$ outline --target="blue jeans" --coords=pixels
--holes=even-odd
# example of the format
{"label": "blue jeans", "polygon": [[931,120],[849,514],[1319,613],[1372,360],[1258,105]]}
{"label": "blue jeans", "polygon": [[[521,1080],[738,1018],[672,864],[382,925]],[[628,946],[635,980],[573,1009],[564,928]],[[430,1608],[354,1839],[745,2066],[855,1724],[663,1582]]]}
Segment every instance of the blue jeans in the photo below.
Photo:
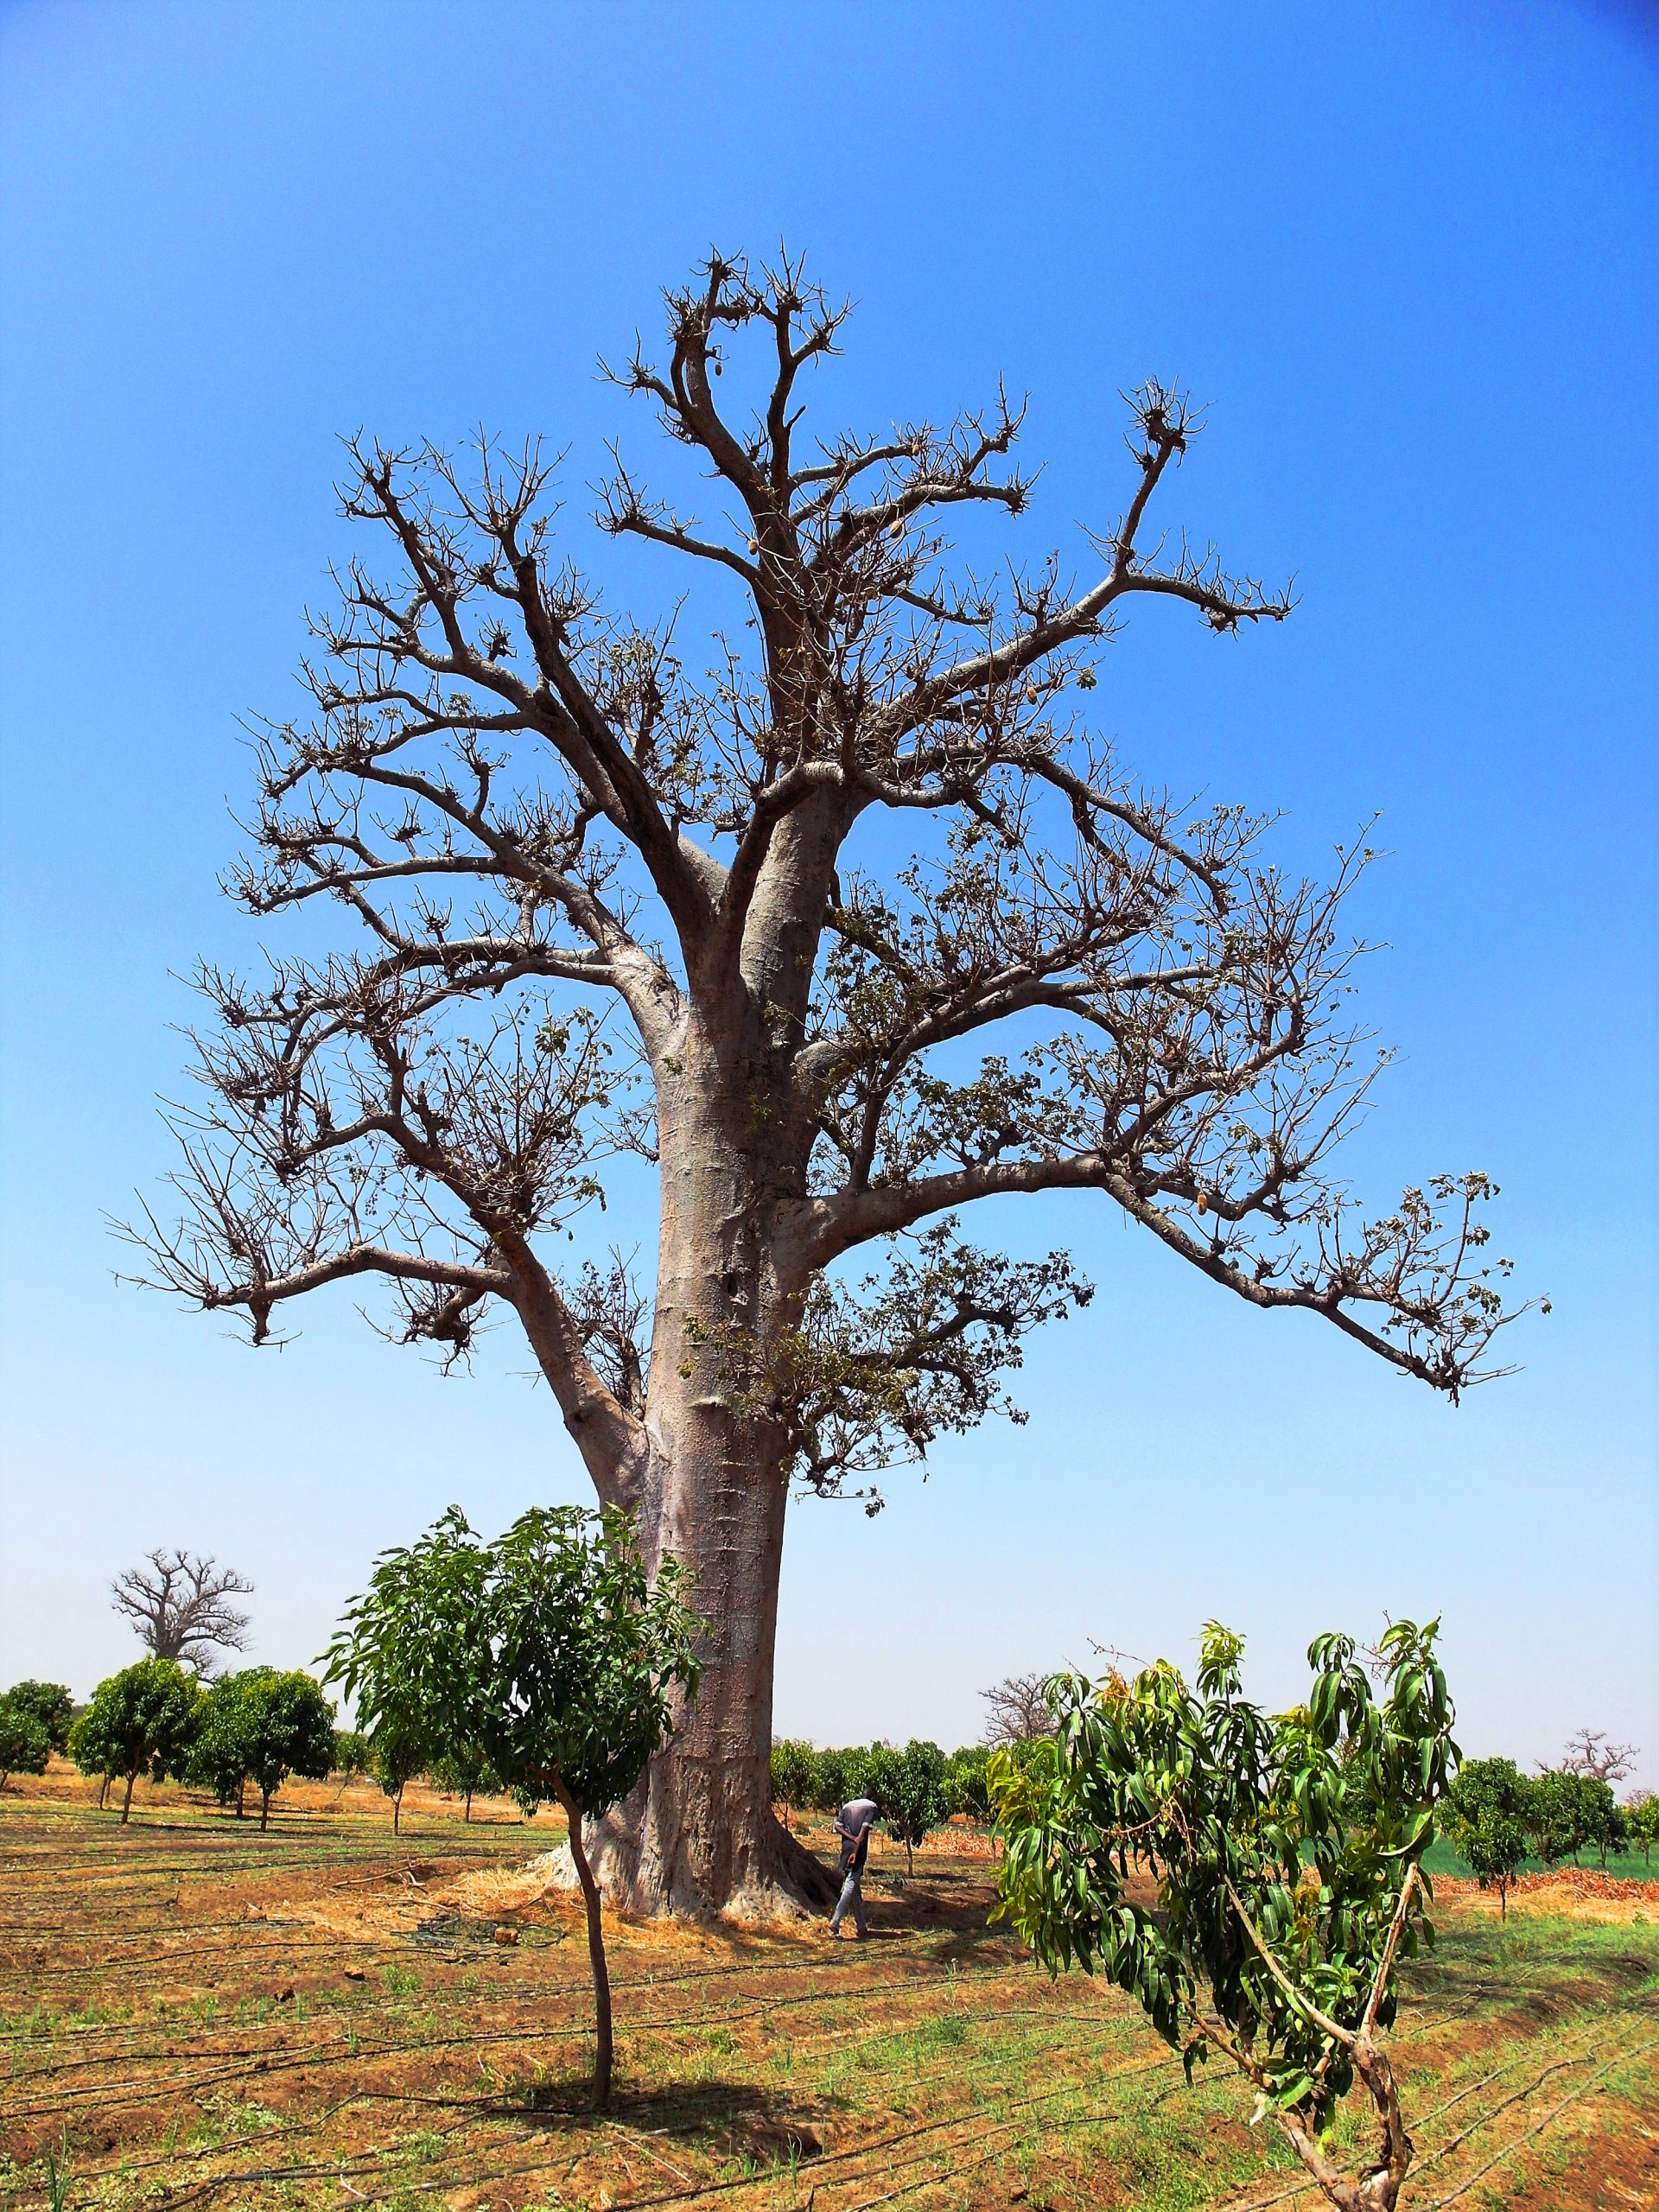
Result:
{"label": "blue jeans", "polygon": [[862,1940],[868,1934],[861,1890],[862,1867],[854,1865],[846,1870],[843,1887],[830,1922],[830,1932],[838,1934],[841,1922],[850,1908],[854,1917],[857,1936]]}

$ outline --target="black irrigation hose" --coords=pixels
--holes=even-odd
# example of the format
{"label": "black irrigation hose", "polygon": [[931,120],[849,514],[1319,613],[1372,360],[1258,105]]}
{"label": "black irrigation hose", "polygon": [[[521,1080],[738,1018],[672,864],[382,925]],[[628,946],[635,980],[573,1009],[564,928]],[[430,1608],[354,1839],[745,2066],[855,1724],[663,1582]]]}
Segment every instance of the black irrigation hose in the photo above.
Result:
{"label": "black irrigation hose", "polygon": [[[585,2113],[550,2115],[537,2113],[534,2107],[509,2107],[487,2098],[467,2098],[389,2089],[355,2090],[321,2109],[313,2120],[282,2124],[263,2133],[262,2139],[302,2138],[317,2133],[341,2112],[361,2102],[430,2106],[477,2118],[517,2120],[558,2118],[573,2129],[590,2123],[594,2116]],[[960,2079],[983,2070],[987,2066],[1004,2063],[1001,2053],[963,2067],[953,2060],[912,2076],[909,2086],[921,2086],[949,2070]],[[175,2151],[143,2157],[124,2157],[119,2168],[124,2174],[137,2174],[168,2164],[180,2155]],[[1065,2047],[1061,2044],[1050,2044],[1020,2053],[1021,2057],[1046,2056]],[[696,2108],[694,2092],[681,2107],[658,2105],[658,2110],[694,2112]],[[224,2145],[185,2152],[186,2157],[206,2158],[225,2149]]]}
{"label": "black irrigation hose", "polygon": [[[231,2183],[319,2177],[326,2174],[367,2174],[378,2169],[362,2158],[299,2167],[276,2167],[245,2170],[205,2178],[184,2191],[156,2198],[156,2203],[173,2212]],[[775,2183],[779,2174],[774,2171],[694,2184],[682,2189],[622,2199],[614,2212],[646,2212],[648,2209]],[[983,2116],[967,2112],[892,2133],[811,2160],[815,2190],[823,2167],[845,2160],[867,2157],[893,2145]],[[397,2193],[429,2194],[468,2185],[467,2177],[451,2174],[417,2183],[403,2174],[385,2190],[364,2197],[365,2202]],[[493,2164],[490,2174],[491,2181],[517,2180],[579,2162],[537,2159],[509,2166]],[[1019,2101],[1011,2109],[1022,2112],[1077,2092],[1078,2084],[1070,2083]],[[1127,2079],[1173,2063],[1166,2055],[1139,2068],[1120,2069],[1112,2080]],[[983,2140],[985,2133],[1006,2133],[1014,2122],[999,2120],[974,2140]],[[592,2114],[569,2115],[568,2126],[592,2124]],[[855,2172],[842,2178],[849,2183],[869,2177]]]}
{"label": "black irrigation hose", "polygon": [[[4,1894],[15,1875],[19,1890],[47,1875],[60,1880],[78,1879],[100,1899],[162,1877],[208,1880],[226,1874],[314,1870],[343,1865],[362,1866],[365,1856],[361,1843],[346,1840],[335,1846],[303,1843],[286,1835],[270,1834],[262,1846],[255,1835],[209,1837],[201,1849],[171,1859],[134,1854],[129,1866],[113,1867],[107,1857],[65,1860],[44,1853],[27,1862],[0,1865],[0,1896]],[[388,1836],[385,1866],[401,1870],[425,1860],[459,1860],[474,1865],[524,1860],[522,1843],[499,1847],[435,1836],[422,1849],[419,1839],[400,1839],[394,1847]]]}
{"label": "black irrigation hose", "polygon": [[[937,1980],[920,1968],[899,1979],[879,1982],[855,1981],[840,1989],[811,1988],[791,1996],[766,1999],[741,2011],[688,2015],[685,2024],[704,2024],[709,2020],[741,2020],[754,2017],[757,2012],[835,2002],[912,1988],[938,1986]],[[741,1974],[810,1972],[815,1961],[753,1961],[670,1975],[654,1974],[619,1980],[612,1985],[618,1993],[665,1988]],[[544,2004],[549,1995],[586,1990],[586,1978],[574,1975],[568,1980],[517,1980],[488,1992],[486,2001],[496,2005],[522,2001]],[[969,1986],[1023,1971],[1021,1963],[957,1974],[954,1986]],[[349,2016],[354,2019],[373,2018],[394,2009],[401,2000],[384,2000],[372,2006],[353,2007]],[[136,2032],[131,2023],[112,2023],[106,2028],[89,2027],[85,2034]],[[61,2069],[105,2062],[97,2057],[65,2061]],[[15,2040],[25,2044],[33,2039],[26,2029],[17,2031]],[[177,1954],[158,1962],[174,1964]],[[481,1958],[497,1955],[480,1950]],[[666,2020],[646,2024],[671,2025]],[[396,1957],[407,1955],[400,1947]]]}
{"label": "black irrigation hose", "polygon": [[[264,2063],[245,2067],[232,2068],[130,2089],[113,2090],[105,2081],[63,2091],[59,2104],[102,2095],[116,2108],[125,2110],[175,2093],[192,2094],[228,2080],[246,2079],[259,2072],[331,2066],[349,2059],[365,2062],[416,2052],[546,2040],[581,2031],[579,2024],[563,2022],[556,2026],[518,2027],[349,2048],[333,2047],[298,2056],[287,2054],[282,2044],[201,2054],[223,2060],[251,2056]],[[857,1999],[914,1986],[913,1977],[901,1981],[774,1999],[739,2012],[725,2009],[696,2015],[629,2020],[625,2024],[627,2033],[671,2032],[712,2024],[728,2025],[792,2007]],[[35,2117],[57,2109],[51,2104],[35,2104],[17,2108],[15,2117]],[[113,2063],[107,2059],[71,2063],[33,2078],[48,2081],[71,2065]],[[558,1993],[585,1993],[585,1984],[573,1980]],[[959,1983],[998,1979],[996,1974],[958,1977]]]}

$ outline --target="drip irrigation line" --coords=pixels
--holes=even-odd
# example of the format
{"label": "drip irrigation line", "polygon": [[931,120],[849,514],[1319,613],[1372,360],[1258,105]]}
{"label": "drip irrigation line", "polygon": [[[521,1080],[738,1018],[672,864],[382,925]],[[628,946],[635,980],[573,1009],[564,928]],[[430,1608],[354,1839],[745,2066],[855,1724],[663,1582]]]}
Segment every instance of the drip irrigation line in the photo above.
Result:
{"label": "drip irrigation line", "polygon": [[[1659,2047],[1658,2039],[1616,2054],[1596,2067],[1594,2073],[1533,2126],[1498,2151],[1484,2166],[1432,2204],[1423,2208],[1423,2212],[1439,2212],[1439,2208],[1454,2201],[1506,2158],[1541,2133],[1562,2111],[1590,2093],[1597,2082],[1618,2066]],[[1440,2162],[1508,2107],[1532,2094],[1550,2075],[1573,2066],[1593,2063],[1590,2055],[1559,2062],[1546,2069],[1522,2090],[1507,2097],[1469,2127],[1433,2152],[1418,2171],[1420,2174]]]}
{"label": "drip irrigation line", "polygon": [[[105,2095],[116,2108],[127,2109],[175,2094],[188,2094],[229,2080],[251,2078],[256,2073],[330,2066],[353,2060],[363,2062],[443,2050],[552,2040],[557,2036],[586,2031],[581,2020],[556,2024],[474,2031],[459,2036],[405,2039],[348,2049],[343,2037],[332,2045],[294,2055],[284,2045],[235,2047],[176,2055],[218,2063],[217,2070],[117,2090],[104,2080],[61,2091],[59,2104]],[[738,2012],[725,2009],[685,2018],[627,2019],[622,2024],[626,2035],[671,2033],[711,2024],[728,2025],[767,2016],[786,2008],[912,1988],[912,1980],[848,1992],[804,1993]],[[31,2077],[41,2084],[71,2070],[114,2063],[107,2056],[70,2061]],[[55,2109],[50,2103],[19,2107],[16,2117],[34,2117]],[[564,1986],[572,1994],[588,1994],[584,1984],[574,1981]],[[223,2062],[249,2058],[265,2063],[232,2068]],[[174,2054],[167,2054],[158,2063],[173,2063]],[[995,1974],[962,1979],[995,1980]]]}
{"label": "drip irrigation line", "polygon": [[[1408,2177],[1414,2183],[1516,2103],[1523,2101],[1554,2075],[1573,2067],[1592,2063],[1593,2054],[1586,2053],[1554,2062],[1527,2083],[1477,2116],[1472,2122],[1414,2164]],[[1466,2098],[1526,2063],[1524,2056],[1516,2056],[1421,2117],[1414,2125],[1422,2126],[1445,2113]],[[1291,2186],[1268,2196],[1254,2199],[1234,2209],[1234,2212],[1266,2212],[1318,2188],[1312,2177],[1305,2174]],[[1453,2194],[1460,2194],[1471,2184],[1465,2183]],[[1421,2212],[1436,2212],[1435,2206],[1426,2206]]]}

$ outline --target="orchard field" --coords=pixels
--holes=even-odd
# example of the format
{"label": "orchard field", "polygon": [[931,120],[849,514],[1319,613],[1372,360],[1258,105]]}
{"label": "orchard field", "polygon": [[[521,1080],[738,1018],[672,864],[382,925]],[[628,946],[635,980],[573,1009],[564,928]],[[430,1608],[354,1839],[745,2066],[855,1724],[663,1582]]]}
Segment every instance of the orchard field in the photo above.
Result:
{"label": "orchard field", "polygon": [[[926,1846],[907,1880],[900,1847],[877,1844],[869,1943],[831,1945],[821,1927],[721,1935],[612,1921],[619,2044],[618,2099],[602,2120],[582,2109],[592,2005],[577,1906],[530,1863],[558,1842],[560,1824],[483,1802],[468,1825],[452,1800],[411,1787],[397,1839],[372,1785],[290,1785],[277,1800],[269,1835],[171,1786],[140,1789],[129,1828],[92,1808],[91,1787],[59,1761],[0,1796],[0,2028],[4,2042],[0,2206],[79,2212],[174,2212],[183,2206],[547,2208],[728,2207],[743,2212],[869,2212],[886,2205],[1291,2211],[1318,2201],[1286,2151],[1249,2120],[1249,2094],[1217,2068],[1186,2088],[1179,2064],[1126,1998],[1075,1976],[1052,1984],[987,1916],[993,1894],[986,1845],[960,1829]],[[1484,1897],[1442,1877],[1438,1953],[1407,1967],[1397,2044],[1419,2154],[1408,2203],[1619,2211],[1659,2202],[1659,1885],[1567,1872],[1513,1898],[1507,1924]]]}

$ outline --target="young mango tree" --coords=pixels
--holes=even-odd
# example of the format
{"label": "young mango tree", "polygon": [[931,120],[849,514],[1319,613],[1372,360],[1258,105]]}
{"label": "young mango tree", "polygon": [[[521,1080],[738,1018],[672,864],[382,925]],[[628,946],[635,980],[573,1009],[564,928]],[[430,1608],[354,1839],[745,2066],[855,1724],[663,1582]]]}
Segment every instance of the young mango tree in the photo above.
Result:
{"label": "young mango tree", "polygon": [[[622,463],[599,494],[599,530],[657,548],[708,591],[683,613],[677,581],[638,617],[607,610],[556,534],[551,465],[538,449],[351,447],[342,508],[379,545],[340,571],[340,604],[316,617],[300,715],[264,726],[251,844],[232,889],[253,917],[337,915],[336,946],[277,951],[257,979],[207,969],[197,1106],[178,1116],[177,1199],[136,1224],[151,1280],[272,1341],[299,1303],[343,1282],[384,1281],[401,1338],[462,1361],[493,1309],[514,1317],[602,1503],[636,1511],[648,1569],[671,1550],[695,1573],[707,1630],[700,1698],[594,1842],[607,1884],[633,1909],[774,1912],[830,1884],[772,1815],[768,1777],[779,1569],[791,1491],[878,1499],[870,1479],[1001,1408],[1027,1332],[1090,1296],[1065,1251],[1023,1260],[969,1242],[963,1216],[998,1199],[1066,1191],[1121,1211],[1178,1259],[1262,1313],[1308,1315],[1452,1400],[1485,1370],[1508,1266],[1486,1252],[1484,1174],[1432,1176],[1369,1219],[1350,1201],[1332,1158],[1376,1065],[1344,1011],[1356,953],[1343,908],[1370,852],[1341,848],[1323,883],[1280,870],[1264,818],[1138,786],[1089,723],[1103,652],[1132,607],[1185,611],[1222,638],[1288,616],[1289,594],[1227,573],[1154,514],[1199,428],[1186,397],[1153,381],[1131,397],[1123,508],[1090,543],[1094,580],[1072,588],[1056,555],[991,582],[995,558],[954,563],[946,524],[960,514],[983,533],[1027,510],[1035,480],[1011,462],[1022,415],[1001,395],[982,413],[807,439],[807,378],[836,352],[845,315],[789,261],[766,271],[718,256],[668,301],[665,355],[636,353],[615,380],[654,412],[683,466],[683,499],[657,497]],[[654,1163],[660,1199],[653,1287],[573,1237],[624,1153]]]}
{"label": "young mango tree", "polygon": [[251,1783],[260,1793],[262,1832],[268,1828],[270,1801],[292,1773],[322,1781],[333,1770],[336,1749],[333,1707],[313,1677],[302,1671],[257,1667],[219,1678],[204,1695],[199,1730],[188,1769],[188,1778],[212,1788],[221,1805],[233,1805],[238,1819],[242,1817],[245,1787]]}
{"label": "young mango tree", "polygon": [[46,1734],[50,1752],[67,1752],[68,1735],[73,1715],[74,1700],[67,1685],[26,1678],[12,1685],[3,1695],[11,1706],[32,1715]]}
{"label": "young mango tree", "polygon": [[817,1758],[812,1745],[802,1739],[781,1738],[772,1744],[770,1763],[770,1778],[773,1803],[783,1805],[785,1827],[791,1811],[798,1813],[817,1804],[819,1784]]}
{"label": "young mango tree", "polygon": [[867,1755],[859,1788],[876,1800],[888,1834],[906,1847],[906,1873],[913,1873],[913,1848],[948,1816],[944,1794],[945,1754],[936,1743],[912,1738],[901,1749],[884,1744],[874,1745]]}
{"label": "young mango tree", "polygon": [[0,1694],[0,1788],[3,1788],[13,1773],[44,1774],[53,1746],[47,1726],[32,1706],[18,1699],[14,1693]]}
{"label": "young mango tree", "polygon": [[206,1690],[199,1711],[198,1726],[184,1778],[193,1786],[211,1790],[219,1806],[233,1809],[236,1818],[243,1819],[249,1771],[237,1710],[243,1675],[238,1673],[219,1675]]}
{"label": "young mango tree", "polygon": [[1579,1770],[1565,1767],[1543,1770],[1530,1780],[1527,1797],[1529,1833],[1537,1856],[1550,1866],[1570,1857],[1576,1866],[1586,1846],[1600,1845],[1605,1860],[1606,1844],[1614,1838],[1618,1808],[1611,1783]]}
{"label": "young mango tree", "polygon": [[315,1780],[327,1779],[333,1764],[334,1708],[315,1678],[303,1671],[261,1668],[245,1671],[238,1710],[238,1733],[248,1777],[260,1794],[262,1832],[267,1828],[271,1798],[292,1774]]}
{"label": "young mango tree", "polygon": [[[1307,1654],[1314,1678],[1306,1707],[1270,1718],[1241,1695],[1242,1640],[1212,1623],[1205,1630],[1196,1694],[1167,1662],[1096,1686],[1077,1675],[1050,1682],[1056,1737],[992,1759],[991,1797],[1006,1840],[998,1908],[1054,1974],[1072,1966],[1108,1977],[1135,1998],[1191,2071],[1216,2050],[1243,2072],[1323,2194],[1343,2212],[1393,2212],[1413,2156],[1393,2069],[1378,2037],[1395,2017],[1395,1965],[1433,1937],[1421,1861],[1456,1759],[1452,1707],[1434,1650],[1436,1628],[1400,1621],[1382,1640],[1389,1677],[1380,1705],[1348,1637],[1322,1636]],[[1369,2095],[1381,2135],[1374,2162],[1357,2177],[1337,2166],[1324,2136],[1337,2104],[1357,2078]],[[1151,1866],[1159,1888],[1155,1911],[1128,1894],[1131,1861]]]}
{"label": "young mango tree", "polygon": [[1440,1824],[1443,1833],[1470,1866],[1482,1889],[1495,1889],[1500,1897],[1500,1918],[1507,1918],[1507,1896],[1529,1847],[1529,1828],[1535,1786],[1510,1758],[1493,1758],[1464,1763],[1446,1793]]}
{"label": "young mango tree", "polygon": [[153,1782],[186,1775],[200,1722],[203,1694],[194,1678],[174,1661],[152,1657],[135,1663],[99,1684],[87,1707],[72,1727],[68,1750],[80,1772],[101,1777],[100,1804],[111,1778],[124,1778],[125,1787],[119,1822],[127,1825],[137,1776],[147,1771]]}
{"label": "young mango tree", "polygon": [[383,1709],[372,1733],[372,1770],[383,1795],[391,1802],[394,1836],[401,1834],[401,1811],[407,1783],[425,1771],[434,1758],[442,1755],[434,1746],[442,1741],[423,1728],[416,1718],[395,1701]]}
{"label": "young mango tree", "polygon": [[601,1897],[583,1829],[628,1795],[671,1732],[679,1700],[696,1699],[699,1624],[684,1601],[688,1576],[671,1554],[660,1557],[649,1580],[629,1516],[569,1508],[531,1510],[491,1545],[479,1540],[454,1507],[415,1546],[385,1554],[327,1656],[329,1678],[340,1681],[372,1728],[385,1694],[403,1695],[402,1709],[444,1715],[448,1741],[475,1744],[527,1811],[552,1800],[565,1811],[573,1867],[583,1900],[597,2020],[592,2097],[596,2110],[609,2104],[613,2066],[613,2018]]}
{"label": "young mango tree", "polygon": [[482,1749],[477,1743],[462,1742],[451,1744],[429,1766],[429,1778],[438,1789],[463,1799],[463,1821],[470,1824],[474,1795],[483,1792],[499,1792],[503,1786]]}
{"label": "young mango tree", "polygon": [[336,1793],[336,1803],[354,1780],[372,1771],[373,1764],[373,1749],[366,1732],[355,1728],[345,1729],[334,1729],[331,1776],[340,1777],[340,1787]]}

